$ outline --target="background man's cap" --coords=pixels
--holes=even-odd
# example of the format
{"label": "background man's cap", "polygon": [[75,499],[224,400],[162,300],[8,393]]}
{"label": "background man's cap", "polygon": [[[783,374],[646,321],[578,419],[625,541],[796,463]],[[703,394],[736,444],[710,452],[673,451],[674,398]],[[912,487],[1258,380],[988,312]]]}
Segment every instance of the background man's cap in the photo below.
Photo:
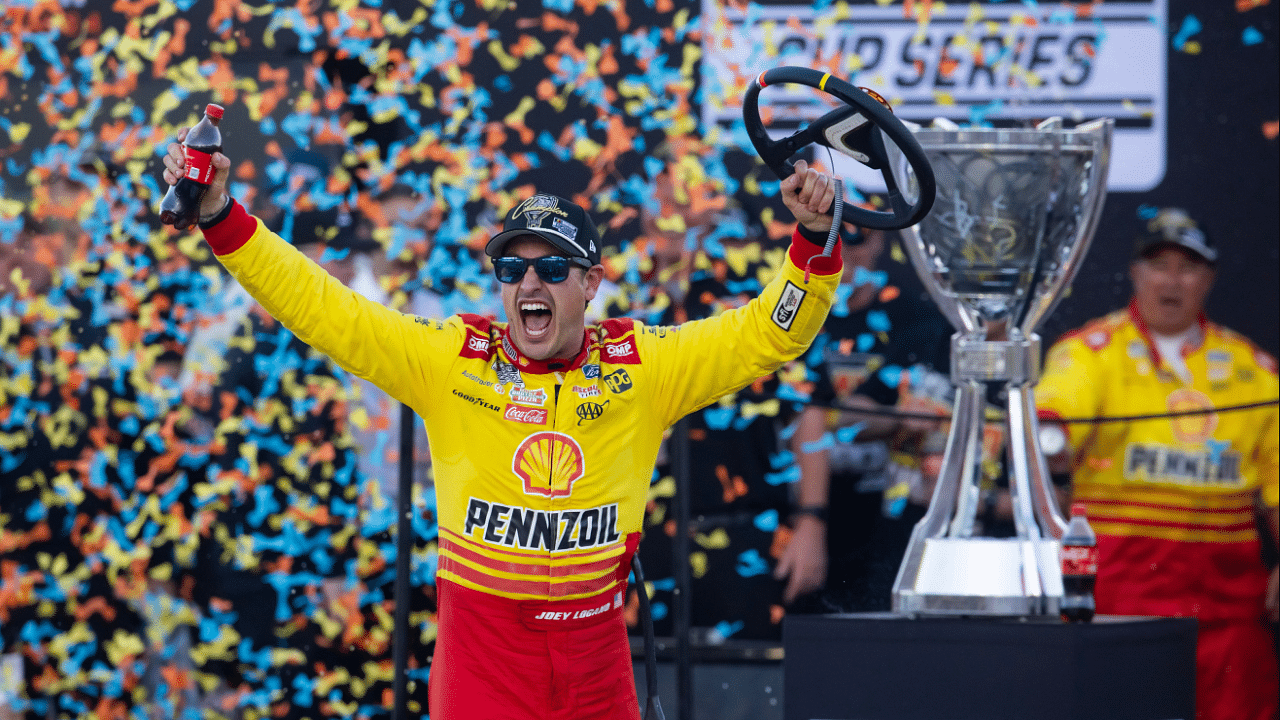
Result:
{"label": "background man's cap", "polygon": [[1211,264],[1217,262],[1218,250],[1213,242],[1183,208],[1165,208],[1158,211],[1156,215],[1147,222],[1144,232],[1138,236],[1135,247],[1135,257],[1148,257],[1153,251],[1162,246],[1171,245],[1184,248]]}
{"label": "background man's cap", "polygon": [[545,194],[536,194],[520,203],[507,214],[502,232],[492,237],[485,247],[486,254],[493,258],[501,256],[507,243],[516,237],[532,234],[544,239],[571,257],[586,258],[593,266],[601,262],[601,241],[596,227],[584,209],[572,202],[557,196]]}

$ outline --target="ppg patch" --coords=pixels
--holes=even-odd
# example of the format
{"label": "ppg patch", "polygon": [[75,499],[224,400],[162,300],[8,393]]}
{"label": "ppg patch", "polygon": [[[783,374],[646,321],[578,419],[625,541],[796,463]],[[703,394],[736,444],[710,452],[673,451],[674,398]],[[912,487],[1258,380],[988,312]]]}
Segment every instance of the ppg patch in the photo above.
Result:
{"label": "ppg patch", "polygon": [[772,313],[772,319],[782,330],[789,330],[802,304],[807,293],[799,287],[788,281]]}

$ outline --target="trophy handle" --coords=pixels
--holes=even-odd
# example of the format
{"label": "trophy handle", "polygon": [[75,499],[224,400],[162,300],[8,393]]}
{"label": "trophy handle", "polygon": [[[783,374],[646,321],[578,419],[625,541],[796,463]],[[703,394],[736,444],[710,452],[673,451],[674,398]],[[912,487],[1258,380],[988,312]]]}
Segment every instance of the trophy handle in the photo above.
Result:
{"label": "trophy handle", "polygon": [[1081,262],[1090,246],[1099,223],[1106,193],[1115,120],[1110,118],[1102,118],[1081,125],[1071,131],[1063,132],[1072,141],[1085,141],[1093,146],[1090,171],[1084,182],[1086,188],[1080,199],[1080,208],[1084,215],[1076,227],[1076,238],[1061,261],[1060,270],[1045,284],[1042,292],[1030,302],[1017,326],[1029,337],[1061,300],[1067,287],[1078,273]]}

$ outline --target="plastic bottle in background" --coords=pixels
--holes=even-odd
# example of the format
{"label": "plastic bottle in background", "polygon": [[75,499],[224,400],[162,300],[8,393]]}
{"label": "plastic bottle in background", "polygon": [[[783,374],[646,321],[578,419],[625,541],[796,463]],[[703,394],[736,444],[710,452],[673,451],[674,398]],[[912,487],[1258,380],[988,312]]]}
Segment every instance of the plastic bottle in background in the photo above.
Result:
{"label": "plastic bottle in background", "polygon": [[160,205],[160,218],[162,223],[173,225],[176,229],[184,230],[196,224],[199,218],[201,202],[214,174],[212,155],[221,150],[221,138],[219,126],[224,110],[220,105],[208,104],[203,118],[188,133],[183,143],[187,172],[177,183],[169,188]]}
{"label": "plastic bottle in background", "polygon": [[1061,563],[1064,594],[1061,606],[1061,618],[1067,622],[1090,622],[1095,614],[1095,601],[1094,597],[1098,560],[1095,534],[1086,518],[1086,506],[1081,503],[1074,503],[1071,508],[1071,517],[1061,542]]}

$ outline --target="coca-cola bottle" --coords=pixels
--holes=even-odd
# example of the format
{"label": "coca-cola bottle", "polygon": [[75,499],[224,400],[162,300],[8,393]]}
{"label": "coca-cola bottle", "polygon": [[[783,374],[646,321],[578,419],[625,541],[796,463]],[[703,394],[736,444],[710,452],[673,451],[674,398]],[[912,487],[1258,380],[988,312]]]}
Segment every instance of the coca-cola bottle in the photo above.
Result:
{"label": "coca-cola bottle", "polygon": [[1061,542],[1061,568],[1064,594],[1061,605],[1061,618],[1067,622],[1090,622],[1095,613],[1094,593],[1098,561],[1096,537],[1086,518],[1086,506],[1082,503],[1074,503],[1071,507],[1071,517]]}
{"label": "coca-cola bottle", "polygon": [[211,156],[221,150],[221,135],[218,127],[224,111],[220,105],[208,104],[203,118],[190,129],[183,143],[186,160],[186,174],[174,185],[170,186],[160,205],[160,218],[162,223],[172,225],[181,231],[192,226],[198,221],[202,199],[215,174]]}

